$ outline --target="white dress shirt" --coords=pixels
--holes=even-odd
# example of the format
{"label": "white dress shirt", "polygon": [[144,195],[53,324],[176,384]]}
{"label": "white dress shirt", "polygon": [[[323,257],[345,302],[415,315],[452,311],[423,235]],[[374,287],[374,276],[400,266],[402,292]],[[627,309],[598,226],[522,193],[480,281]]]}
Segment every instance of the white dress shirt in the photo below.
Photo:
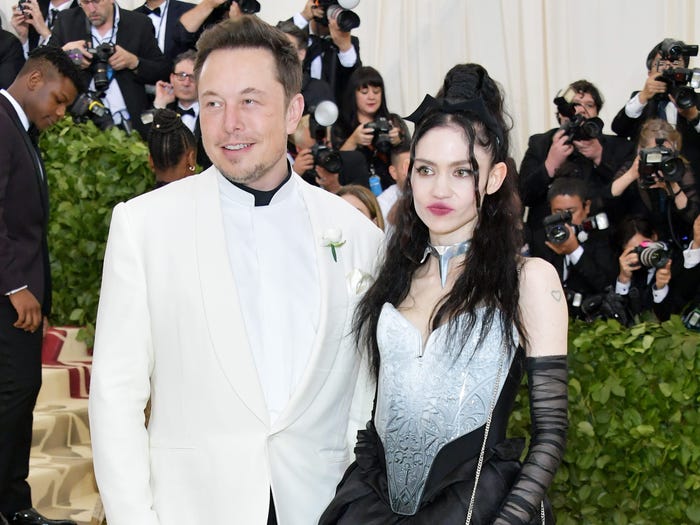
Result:
{"label": "white dress shirt", "polygon": [[298,175],[293,175],[277,192],[267,206],[254,206],[254,196],[237,187],[220,175],[219,182],[222,209],[229,256],[251,349],[272,422],[282,413],[299,383],[309,359],[318,328],[320,313],[320,290],[315,241],[309,216],[300,191]]}

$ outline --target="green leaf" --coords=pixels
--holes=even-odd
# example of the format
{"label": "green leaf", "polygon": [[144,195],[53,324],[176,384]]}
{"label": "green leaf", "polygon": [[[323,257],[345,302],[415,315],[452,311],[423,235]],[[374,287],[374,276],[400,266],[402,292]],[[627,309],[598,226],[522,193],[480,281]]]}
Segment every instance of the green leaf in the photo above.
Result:
{"label": "green leaf", "polygon": [[593,427],[590,422],[586,421],[582,421],[578,423],[577,428],[579,432],[590,437],[594,437],[595,436],[595,432]]}

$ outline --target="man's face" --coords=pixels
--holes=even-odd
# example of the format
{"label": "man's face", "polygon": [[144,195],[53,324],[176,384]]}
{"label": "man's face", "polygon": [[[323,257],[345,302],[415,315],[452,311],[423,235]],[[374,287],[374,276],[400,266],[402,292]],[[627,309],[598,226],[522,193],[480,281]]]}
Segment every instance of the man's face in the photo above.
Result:
{"label": "man's face", "polygon": [[582,114],[587,119],[593,118],[598,116],[598,109],[591,94],[589,93],[577,92],[573,98],[572,102],[575,106],[575,110],[576,114]]}
{"label": "man's face", "polygon": [[46,129],[65,116],[67,109],[73,102],[77,95],[77,90],[72,81],[57,72],[50,76],[44,75],[38,70],[30,74],[29,87],[31,94],[28,99],[25,109],[28,119],[40,130]]}
{"label": "man's face", "polygon": [[673,61],[671,61],[662,59],[661,53],[657,53],[652,63],[652,69],[650,74],[654,74],[661,73],[666,70],[672,68],[680,68],[685,67],[685,63],[682,56]]}
{"label": "man's face", "polygon": [[295,37],[289,34],[285,33],[285,35],[288,40],[296,51],[299,61],[303,63],[306,55],[306,49],[301,47],[299,43]]}
{"label": "man's face", "polygon": [[550,202],[551,214],[567,211],[571,212],[572,216],[572,224],[579,226],[588,215],[590,206],[590,201],[583,202],[580,196],[576,195],[556,195]]}
{"label": "man's face", "polygon": [[113,0],[81,0],[80,5],[92,26],[100,28],[106,24],[111,24],[113,19]]}
{"label": "man's face", "polygon": [[173,93],[178,100],[184,103],[190,104],[197,100],[197,86],[194,75],[194,62],[191,60],[183,60],[175,64],[174,71],[170,76],[170,82],[173,87]]}
{"label": "man's face", "polygon": [[278,186],[287,174],[287,160],[286,155],[287,135],[296,129],[303,110],[303,97],[297,93],[287,105],[282,84],[278,81],[275,61],[270,51],[258,48],[217,49],[207,57],[199,76],[200,123],[205,150],[215,166],[230,180],[261,190],[271,190]]}

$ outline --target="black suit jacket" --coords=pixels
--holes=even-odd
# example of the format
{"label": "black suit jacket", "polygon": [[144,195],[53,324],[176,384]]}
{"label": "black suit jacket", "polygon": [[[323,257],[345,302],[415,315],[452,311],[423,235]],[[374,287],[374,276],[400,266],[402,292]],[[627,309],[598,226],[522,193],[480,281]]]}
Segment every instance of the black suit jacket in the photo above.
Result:
{"label": "black suit jacket", "polygon": [[[114,79],[118,84],[124,98],[134,128],[145,137],[147,129],[141,120],[141,115],[150,105],[144,86],[148,84],[154,84],[159,80],[167,80],[170,72],[168,61],[158,47],[155,39],[153,26],[148,17],[142,14],[120,9],[116,44],[139,57],[139,67],[133,71],[126,69],[114,72]],[[53,29],[49,44],[60,47],[69,42],[79,40],[91,41],[90,27],[86,17],[81,9],[62,13]],[[86,70],[85,75],[89,79],[90,71]]]}
{"label": "black suit jacket", "polygon": [[[545,165],[545,161],[552,143],[552,138],[559,128],[554,128],[544,133],[531,136],[519,172],[519,192],[524,205],[529,207],[527,224],[532,231],[542,228],[542,220],[550,213],[547,201],[547,193],[553,180],[548,174]],[[575,164],[578,169],[577,176],[585,180],[591,193],[592,204],[591,213],[600,212],[603,206],[602,196],[605,189],[611,182],[622,164],[634,157],[634,146],[624,138],[603,134],[599,139],[603,148],[602,160],[599,166],[594,166],[592,161],[575,151],[568,157],[567,162]]]}
{"label": "black suit jacket", "polygon": [[22,45],[17,37],[4,29],[0,29],[0,89],[6,89],[14,80],[17,74],[23,65],[25,61]]}
{"label": "black suit jacket", "polygon": [[361,66],[359,38],[351,36],[351,42],[357,54],[357,62],[351,67],[344,67],[338,58],[338,49],[329,37],[325,38],[314,35],[310,35],[310,40],[305,59],[302,65],[304,71],[307,75],[310,71],[311,63],[320,54],[322,62],[321,79],[328,83],[340,106],[344,103],[344,94],[350,78],[353,72]]}
{"label": "black suit jacket", "polygon": [[26,285],[41,304],[45,315],[49,315],[51,290],[46,231],[48,216],[48,191],[45,179],[42,175],[41,159],[13,106],[4,95],[0,95],[0,136],[4,137],[0,145],[0,294],[4,295],[8,292]]}
{"label": "black suit jacket", "polygon": [[564,286],[568,290],[580,293],[585,297],[604,293],[606,288],[615,279],[617,270],[617,261],[610,246],[608,235],[601,231],[594,231],[589,234],[589,238],[581,244],[583,248],[583,253],[575,265],[570,265],[567,269],[567,280],[563,281],[565,261],[565,257],[556,253],[544,245],[544,235],[541,239],[544,251],[541,256],[555,267]]}
{"label": "black suit jacket", "polygon": [[[164,44],[164,54],[171,64],[177,55],[191,48],[186,39],[182,38],[184,29],[179,22],[180,16],[195,6],[193,3],[176,0],[169,0],[166,19],[163,30],[165,31]],[[149,11],[144,3],[133,11],[146,15],[148,15]],[[165,5],[164,3],[161,8]]]}

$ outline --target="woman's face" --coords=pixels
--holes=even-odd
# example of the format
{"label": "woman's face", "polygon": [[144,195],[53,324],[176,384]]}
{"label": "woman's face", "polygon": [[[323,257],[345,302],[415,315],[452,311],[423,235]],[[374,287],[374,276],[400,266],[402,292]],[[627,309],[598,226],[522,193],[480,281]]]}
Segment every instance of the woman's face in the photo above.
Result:
{"label": "woman's face", "polygon": [[[475,187],[476,176],[469,160],[469,149],[466,136],[463,130],[453,125],[432,128],[420,139],[415,148],[415,158],[412,171],[410,175],[415,209],[419,217],[429,229],[431,243],[435,245],[450,245],[471,239],[478,219],[478,214]],[[474,147],[474,154],[479,166],[480,177],[479,192],[481,196],[497,191],[507,171],[505,164],[501,162],[492,167],[491,155],[478,145]]]}
{"label": "woman's face", "polygon": [[362,87],[356,90],[356,102],[358,115],[362,115],[368,117],[373,118],[380,107],[382,99],[382,88],[375,86],[368,86]]}
{"label": "woman's face", "polygon": [[623,252],[630,249],[638,246],[644,242],[648,243],[656,240],[655,238],[651,239],[645,236],[640,233],[635,233],[635,235],[630,238],[623,248]]}

